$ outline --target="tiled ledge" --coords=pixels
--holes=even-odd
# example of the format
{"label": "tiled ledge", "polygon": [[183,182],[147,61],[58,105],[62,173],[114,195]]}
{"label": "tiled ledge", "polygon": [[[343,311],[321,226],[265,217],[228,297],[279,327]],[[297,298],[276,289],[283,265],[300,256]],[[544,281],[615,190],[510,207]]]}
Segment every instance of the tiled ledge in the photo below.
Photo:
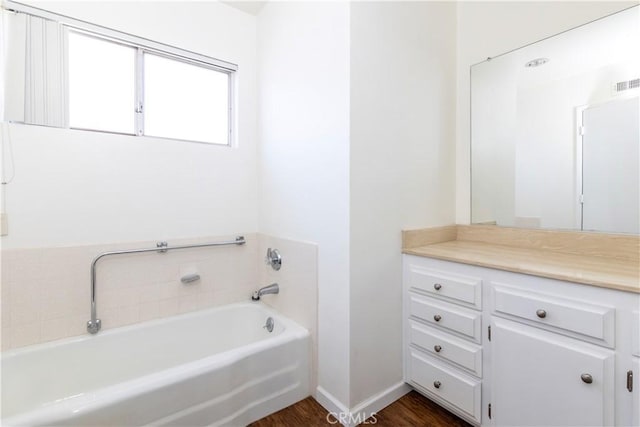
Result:
{"label": "tiled ledge", "polygon": [[494,226],[468,225],[454,225],[427,229],[403,231],[403,253],[428,257],[539,276],[632,292],[640,293],[640,237],[636,236],[544,230],[528,230]]}

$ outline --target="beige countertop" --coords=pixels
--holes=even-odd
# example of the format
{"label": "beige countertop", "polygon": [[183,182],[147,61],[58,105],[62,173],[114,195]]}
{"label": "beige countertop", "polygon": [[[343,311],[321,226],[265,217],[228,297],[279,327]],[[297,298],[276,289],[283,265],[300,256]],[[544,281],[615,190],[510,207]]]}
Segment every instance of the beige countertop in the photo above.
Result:
{"label": "beige countertop", "polygon": [[635,257],[610,257],[587,254],[566,253],[530,247],[520,247],[490,242],[459,240],[440,241],[413,247],[404,247],[403,253],[492,268],[573,282],[631,292],[640,293],[640,259]]}

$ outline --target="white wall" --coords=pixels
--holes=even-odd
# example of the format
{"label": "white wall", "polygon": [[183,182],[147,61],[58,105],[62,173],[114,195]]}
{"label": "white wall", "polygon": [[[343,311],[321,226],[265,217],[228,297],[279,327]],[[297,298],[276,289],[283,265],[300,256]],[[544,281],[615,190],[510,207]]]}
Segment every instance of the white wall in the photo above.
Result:
{"label": "white wall", "polygon": [[10,130],[15,162],[15,179],[6,188],[6,209],[9,219],[9,235],[1,238],[3,247],[43,247],[223,235],[256,231],[258,217],[256,99],[256,18],[226,5],[212,2],[43,2],[39,7],[239,64],[237,76],[237,106],[238,140],[234,148],[173,141],[19,125],[11,125]]}
{"label": "white wall", "polygon": [[270,235],[314,242],[318,245],[318,324],[319,361],[318,384],[325,392],[322,396],[348,405],[349,399],[349,92],[349,4],[341,2],[269,2],[262,10],[258,19],[260,174],[260,231]]}
{"label": "white wall", "polygon": [[401,230],[450,224],[454,222],[455,142],[455,45],[456,5],[449,2],[354,2],[351,7],[351,211],[350,340],[351,369],[350,402],[352,408],[402,381]]}
{"label": "white wall", "polygon": [[637,2],[598,1],[590,2],[574,2],[570,1],[538,2],[482,2],[468,1],[458,3],[457,62],[457,83],[456,182],[456,222],[462,224],[469,223],[470,204],[469,181],[470,148],[469,91],[470,84],[469,69],[471,65],[508,51],[637,4]]}

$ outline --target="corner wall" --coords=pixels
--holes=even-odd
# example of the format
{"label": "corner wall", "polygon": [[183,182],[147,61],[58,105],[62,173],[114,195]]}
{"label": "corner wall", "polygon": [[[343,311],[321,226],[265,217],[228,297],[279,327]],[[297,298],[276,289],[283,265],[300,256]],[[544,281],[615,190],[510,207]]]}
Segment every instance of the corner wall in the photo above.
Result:
{"label": "corner wall", "polygon": [[262,233],[288,239],[315,242],[318,248],[318,381],[321,398],[348,406],[349,398],[349,94],[349,4],[345,2],[267,2],[258,18],[259,112],[259,151],[260,219],[259,228]]}
{"label": "corner wall", "polygon": [[378,399],[386,406],[385,395],[399,397],[403,392],[401,230],[451,224],[454,220],[455,66],[456,4],[451,2],[354,2],[351,6],[351,77],[350,246],[350,404],[356,412],[363,402]]}

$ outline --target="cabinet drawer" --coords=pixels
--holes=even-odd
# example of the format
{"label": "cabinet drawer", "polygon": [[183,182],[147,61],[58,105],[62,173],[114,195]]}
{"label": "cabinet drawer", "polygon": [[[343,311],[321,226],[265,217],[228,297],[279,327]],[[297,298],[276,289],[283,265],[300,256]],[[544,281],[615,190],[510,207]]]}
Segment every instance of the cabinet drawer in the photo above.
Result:
{"label": "cabinet drawer", "polygon": [[479,343],[481,342],[481,313],[443,302],[420,296],[410,293],[409,315],[436,327],[453,332]]}
{"label": "cabinet drawer", "polygon": [[528,320],[541,325],[545,325],[561,332],[567,332],[571,334],[578,334],[598,343],[613,348],[615,339],[615,309],[608,307],[600,306],[563,299],[550,295],[522,291],[500,284],[492,284],[493,309],[495,313],[500,313]]}
{"label": "cabinet drawer", "polygon": [[482,348],[479,346],[454,337],[448,334],[441,332],[420,324],[414,321],[410,321],[409,325],[410,329],[410,343],[419,347],[433,356],[447,361],[467,370],[478,377],[482,377]]}
{"label": "cabinet drawer", "polygon": [[416,350],[411,350],[409,361],[410,366],[409,381],[420,387],[429,394],[445,401],[476,421],[481,422],[481,382],[458,373],[452,368],[448,368]]}
{"label": "cabinet drawer", "polygon": [[411,263],[408,270],[408,283],[410,288],[423,292],[435,297],[471,306],[481,310],[481,287],[482,279],[423,267],[417,264]]}

